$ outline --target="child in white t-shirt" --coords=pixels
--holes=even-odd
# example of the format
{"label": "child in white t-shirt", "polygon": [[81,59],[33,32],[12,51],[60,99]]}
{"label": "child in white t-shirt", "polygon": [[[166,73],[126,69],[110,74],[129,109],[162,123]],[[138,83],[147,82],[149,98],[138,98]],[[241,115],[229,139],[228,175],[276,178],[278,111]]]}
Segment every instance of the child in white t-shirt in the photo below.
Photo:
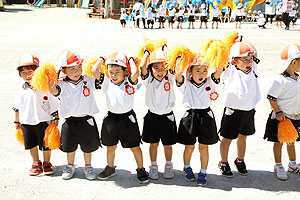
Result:
{"label": "child in white t-shirt", "polygon": [[202,27],[202,23],[206,24],[205,25],[206,30],[208,28],[207,25],[208,18],[207,20],[208,16],[207,17],[208,13],[208,4],[204,2],[202,3],[201,4],[199,10],[200,8],[200,30]]}
{"label": "child in white t-shirt", "polygon": [[215,3],[212,7],[212,13],[213,17],[212,22],[212,30],[214,27],[215,22],[216,24],[216,29],[218,29],[218,23],[220,20],[220,15],[219,6],[216,4]]}
{"label": "child in white t-shirt", "polygon": [[164,28],[164,25],[166,18],[165,14],[166,10],[163,5],[160,5],[159,9],[158,10],[159,24],[159,28]]}
{"label": "child in white t-shirt", "polygon": [[190,29],[191,25],[194,30],[195,15],[195,7],[191,4],[189,4],[188,7],[188,14],[189,28]]}
{"label": "child in white t-shirt", "polygon": [[[57,126],[58,124],[58,99],[54,97],[48,92],[40,92],[33,89],[31,85],[31,82],[34,71],[39,67],[39,60],[36,56],[29,54],[23,54],[19,60],[17,68],[20,76],[25,82],[22,87],[15,96],[15,100],[13,105],[13,109],[15,112],[15,121],[14,121],[16,129],[21,127],[23,133],[25,150],[29,150],[33,161],[32,167],[29,171],[29,175],[35,176],[43,172],[47,175],[53,174],[53,168],[50,162],[51,150],[44,146],[44,141],[45,131],[49,124],[54,121]],[[44,162],[43,163],[39,160],[38,147],[39,145],[39,150],[43,151]]]}
{"label": "child in white t-shirt", "polygon": [[236,6],[236,13],[235,11],[236,17],[235,19],[236,23],[236,28],[241,28],[242,17],[242,13],[243,5],[244,4],[240,3]]}
{"label": "child in white t-shirt", "polygon": [[147,11],[148,11],[147,14],[147,26],[149,30],[151,24],[151,29],[153,29],[154,21],[155,13],[154,12],[154,8],[150,7],[149,7]]}
{"label": "child in white t-shirt", "polygon": [[145,98],[147,107],[149,108],[148,112],[144,118],[144,122],[142,140],[147,143],[150,143],[149,152],[151,163],[149,174],[149,179],[158,179],[157,151],[160,139],[163,145],[166,161],[164,173],[164,178],[170,179],[174,177],[172,158],[172,147],[176,142],[177,128],[174,113],[173,115],[173,110],[175,103],[175,94],[174,90],[175,82],[175,77],[174,73],[166,68],[164,47],[156,50],[150,54],[149,51],[146,50],[140,65],[141,67],[141,76],[146,89],[146,94]]}
{"label": "child in white t-shirt", "polygon": [[120,22],[123,29],[124,27],[125,29],[126,23],[126,18],[128,15],[126,12],[125,8],[121,8]]}
{"label": "child in white t-shirt", "polygon": [[231,63],[228,66],[223,73],[223,78],[225,86],[225,107],[219,132],[222,137],[220,148],[221,160],[218,164],[223,176],[228,177],[234,177],[228,162],[228,155],[230,144],[233,139],[237,139],[237,157],[234,162],[240,175],[244,175],[248,174],[244,160],[246,149],[246,142],[247,136],[255,134],[254,118],[255,112],[255,106],[259,101],[261,97],[260,94],[260,90],[257,78],[257,64],[259,61],[256,57],[257,55],[256,50],[253,45],[246,40],[241,35],[235,44],[231,47],[230,52]]}
{"label": "child in white t-shirt", "polygon": [[[137,164],[137,177],[139,183],[145,183],[149,182],[148,174],[143,166],[143,155],[140,147],[141,137],[135,112],[133,111],[134,95],[138,87],[138,78],[139,74],[133,59],[132,57],[128,60],[126,55],[119,52],[115,52],[109,56],[106,61],[102,56],[95,64],[92,69],[92,73],[99,81],[102,89],[106,96],[106,102],[108,109],[108,114],[104,117],[101,132],[101,138],[103,145],[107,146],[107,165],[103,171],[98,175],[98,179],[105,180],[115,175],[116,173],[114,162],[117,145],[120,141],[123,148],[130,148],[133,154]],[[107,66],[106,73],[99,71],[100,67],[104,62]],[[105,75],[107,72],[108,76]]]}
{"label": "child in white t-shirt", "polygon": [[280,122],[289,119],[294,127],[298,131],[297,133],[299,136],[295,141],[287,144],[287,149],[289,160],[288,171],[295,174],[300,175],[300,164],[296,164],[296,157],[295,142],[300,140],[300,136],[299,130],[300,126],[300,95],[299,91],[300,85],[300,80],[299,76],[300,68],[300,44],[292,44],[285,47],[281,52],[281,58],[279,70],[279,74],[274,81],[268,93],[267,97],[270,103],[272,110],[267,121],[264,139],[266,139],[266,137],[268,141],[274,142],[273,147],[274,161],[275,159],[274,172],[279,180],[287,180],[288,177],[284,168],[281,162],[283,141],[279,140],[278,126]]}
{"label": "child in white t-shirt", "polygon": [[177,18],[178,23],[177,28],[181,28],[182,30],[182,24],[184,19],[184,15],[185,9],[183,5],[181,5],[179,9],[178,15]]}
{"label": "child in white t-shirt", "polygon": [[96,122],[93,116],[99,112],[95,100],[93,92],[95,89],[99,89],[99,81],[93,78],[82,74],[82,65],[83,59],[81,59],[77,51],[63,51],[59,57],[59,62],[61,67],[61,71],[67,76],[57,83],[57,86],[52,80],[50,91],[52,95],[59,97],[60,101],[60,107],[59,111],[60,115],[64,120],[61,131],[61,139],[62,143],[61,150],[67,154],[67,158],[68,164],[63,172],[62,177],[65,180],[71,179],[75,172],[74,159],[75,161],[75,153],[79,145],[83,152],[85,164],[84,174],[87,180],[92,180],[96,178],[91,162],[92,153],[98,149],[100,145],[100,141],[99,134]]}
{"label": "child in white t-shirt", "polygon": [[176,10],[175,6],[172,5],[169,9],[168,7],[168,27],[170,28],[174,28],[173,26],[175,22],[175,16]]}

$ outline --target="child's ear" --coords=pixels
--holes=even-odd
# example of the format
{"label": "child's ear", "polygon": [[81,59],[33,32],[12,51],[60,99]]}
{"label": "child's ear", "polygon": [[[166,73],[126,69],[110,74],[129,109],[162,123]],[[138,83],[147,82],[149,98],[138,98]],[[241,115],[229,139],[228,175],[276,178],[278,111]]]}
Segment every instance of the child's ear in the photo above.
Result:
{"label": "child's ear", "polygon": [[129,75],[129,70],[127,69],[129,68],[125,69],[125,71],[124,71],[126,76]]}
{"label": "child's ear", "polygon": [[236,60],[232,59],[231,62],[232,65],[237,65],[237,64]]}
{"label": "child's ear", "polygon": [[66,70],[67,69],[63,68],[61,70],[62,73],[66,74]]}

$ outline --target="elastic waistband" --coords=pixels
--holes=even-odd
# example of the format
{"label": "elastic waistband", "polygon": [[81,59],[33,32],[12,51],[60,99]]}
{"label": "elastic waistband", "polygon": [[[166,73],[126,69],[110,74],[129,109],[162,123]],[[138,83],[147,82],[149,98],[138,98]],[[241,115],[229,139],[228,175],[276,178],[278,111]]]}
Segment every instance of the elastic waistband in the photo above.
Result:
{"label": "elastic waistband", "polygon": [[131,114],[135,114],[136,113],[132,110],[134,109],[130,110],[129,112],[123,113],[118,114],[120,113],[113,113],[109,111],[108,112],[108,116],[119,118],[120,117],[127,117],[131,115]]}
{"label": "elastic waistband", "polygon": [[87,120],[94,117],[89,115],[88,116],[80,117],[71,117],[64,119],[67,121],[80,121]]}
{"label": "elastic waistband", "polygon": [[209,112],[211,110],[210,107],[203,109],[190,109],[186,111],[190,113],[191,112],[198,113]]}
{"label": "elastic waistband", "polygon": [[163,117],[168,116],[173,114],[173,111],[170,112],[165,114],[160,115],[152,112],[149,110],[148,109],[148,114],[152,116],[159,117]]}

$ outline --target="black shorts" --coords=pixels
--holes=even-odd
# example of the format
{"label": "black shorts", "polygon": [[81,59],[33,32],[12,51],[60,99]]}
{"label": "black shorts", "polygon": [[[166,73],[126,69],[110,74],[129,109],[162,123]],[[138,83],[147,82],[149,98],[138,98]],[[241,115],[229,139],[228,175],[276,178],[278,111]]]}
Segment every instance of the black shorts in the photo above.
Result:
{"label": "black shorts", "polygon": [[[278,131],[278,126],[279,122],[276,118],[272,119],[271,118],[273,110],[269,115],[269,117],[267,121],[265,132],[264,139],[267,139],[268,141],[275,142],[279,142],[278,139],[277,135]],[[293,120],[291,119],[292,124],[293,124],[296,129],[300,128],[300,120]],[[300,141],[300,132],[298,131],[299,136],[297,140],[298,141]]]}
{"label": "black shorts", "polygon": [[100,145],[100,141],[99,134],[96,122],[93,116],[86,116],[84,117],[72,117],[66,118],[66,119],[62,126],[61,135],[61,139],[62,143],[61,150],[64,152],[73,152],[77,150],[78,144],[80,144],[81,150],[86,153],[90,153],[97,150],[98,149]]}
{"label": "black shorts", "polygon": [[125,19],[121,19],[120,22],[122,26],[123,24],[126,25],[126,23]]}
{"label": "black shorts", "polygon": [[161,115],[155,114],[149,111],[148,112],[144,118],[144,123],[143,127],[142,140],[147,143],[157,143],[161,140],[163,145],[172,145],[176,143],[177,128],[175,118],[173,112],[167,114]]}
{"label": "black shorts", "polygon": [[153,24],[152,25],[154,24],[154,20],[152,19],[148,19],[147,21],[147,25]]}
{"label": "black shorts", "polygon": [[32,125],[22,124],[21,127],[23,132],[24,140],[24,145],[26,150],[31,149],[37,146],[39,146],[39,150],[41,150],[45,151],[50,149],[44,146],[44,140],[45,130],[47,129],[48,125],[48,123],[46,122],[40,122],[40,123],[36,125]]}
{"label": "black shorts", "polygon": [[119,141],[120,141],[123,148],[130,148],[139,146],[141,141],[140,133],[136,116],[135,112],[132,110],[128,112],[123,114],[117,114],[109,112],[108,113],[106,117],[104,118],[102,126],[101,135],[102,144],[106,146],[112,146],[117,145]]}
{"label": "black shorts", "polygon": [[200,19],[201,22],[207,22],[208,21],[207,16],[201,16]]}
{"label": "black shorts", "polygon": [[255,109],[249,110],[251,111],[246,111],[228,108],[229,107],[225,107],[224,110],[223,116],[221,122],[221,127],[219,131],[221,136],[228,139],[235,139],[237,138],[239,134],[247,136],[249,135],[253,135],[255,132],[254,117],[255,113]]}
{"label": "black shorts", "polygon": [[242,16],[236,16],[235,21],[237,22],[241,22],[242,20]]}
{"label": "black shorts", "polygon": [[169,16],[168,19],[169,24],[170,23],[174,23],[175,21],[175,17],[173,16]]}
{"label": "black shorts", "polygon": [[297,19],[298,18],[292,17],[290,17],[290,21],[293,23],[296,23]]}
{"label": "black shorts", "polygon": [[276,21],[282,21],[281,15],[276,15]]}
{"label": "black shorts", "polygon": [[189,16],[188,21],[191,22],[195,22],[195,16],[191,15],[193,16]]}
{"label": "black shorts", "polygon": [[183,22],[183,16],[179,16],[177,19],[178,22]]}
{"label": "black shorts", "polygon": [[198,142],[201,144],[206,144],[208,145],[217,143],[219,139],[217,132],[216,124],[215,120],[214,115],[210,108],[206,108],[208,109],[191,109],[187,111],[186,112],[185,116],[181,119],[178,131],[177,140],[177,142],[186,145],[193,145],[196,143],[196,139],[198,136]]}
{"label": "black shorts", "polygon": [[212,21],[219,22],[220,20],[220,18],[218,17],[213,17]]}
{"label": "black shorts", "polygon": [[164,23],[165,21],[165,17],[164,16],[160,16],[159,18],[159,22]]}

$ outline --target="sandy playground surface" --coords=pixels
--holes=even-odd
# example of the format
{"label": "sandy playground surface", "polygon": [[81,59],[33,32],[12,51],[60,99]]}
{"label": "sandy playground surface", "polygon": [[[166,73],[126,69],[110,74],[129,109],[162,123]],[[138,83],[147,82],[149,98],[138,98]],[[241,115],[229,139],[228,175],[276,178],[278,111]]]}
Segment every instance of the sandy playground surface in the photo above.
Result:
{"label": "sandy playground surface", "polygon": [[[266,94],[278,67],[280,50],[286,45],[293,42],[299,42],[300,34],[300,24],[288,31],[280,30],[274,25],[269,24],[265,30],[259,30],[255,24],[242,24],[242,29],[237,30],[256,46],[261,62],[259,66],[259,78],[261,89],[262,99],[256,107],[256,134],[248,138],[246,160],[249,175],[245,177],[238,174],[233,163],[236,156],[236,141],[232,142],[229,154],[229,160],[235,177],[230,179],[221,177],[217,164],[220,159],[219,150],[219,143],[210,147],[210,159],[208,169],[208,185],[204,187],[197,187],[195,182],[188,182],[183,179],[182,172],[183,164],[182,155],[184,147],[179,144],[175,144],[173,160],[176,177],[171,180],[164,180],[161,172],[159,180],[152,181],[147,185],[142,185],[137,182],[135,161],[130,150],[118,148],[116,154],[117,176],[105,181],[89,181],[85,179],[83,173],[84,165],[82,152],[78,150],[75,162],[77,168],[74,178],[68,181],[61,180],[61,175],[66,163],[66,155],[58,150],[53,151],[51,160],[56,169],[55,173],[49,177],[42,175],[38,177],[29,177],[28,172],[32,162],[30,156],[14,138],[14,114],[11,108],[16,90],[21,86],[22,82],[15,70],[17,59],[23,53],[34,52],[42,61],[49,61],[57,65],[57,55],[64,49],[77,49],[83,58],[96,57],[121,50],[130,56],[135,55],[139,43],[146,37],[154,39],[167,38],[169,47],[178,44],[184,44],[197,51],[202,41],[208,37],[219,38],[230,31],[234,30],[234,23],[228,24],[220,24],[218,29],[207,29],[158,29],[152,30],[134,29],[130,22],[127,29],[122,29],[118,20],[103,20],[86,18],[87,9],[53,8],[38,9],[27,6],[6,6],[7,12],[0,12],[0,92],[1,109],[0,116],[1,120],[0,133],[0,199],[201,199],[279,199],[295,199],[300,197],[300,177],[289,173],[287,182],[278,180],[273,173],[273,163],[272,144],[263,140],[264,129],[270,108],[266,98]],[[136,111],[139,124],[141,129],[143,122],[143,117],[147,111],[144,101],[145,90],[143,87],[136,93],[134,110]],[[106,149],[102,148],[93,153],[92,163],[97,175],[106,165]],[[96,91],[97,103],[101,112],[95,116],[100,129],[102,120],[107,111],[103,91]],[[212,106],[219,127],[224,105],[223,90],[219,85],[220,97]],[[183,113],[181,105],[182,97],[181,93],[176,89],[177,100],[174,111],[178,123]],[[199,153],[195,149],[191,164],[196,174],[200,168]],[[147,170],[150,163],[148,152],[149,144],[143,144],[144,165]],[[163,172],[165,162],[162,148],[160,145],[158,159],[159,171]],[[285,147],[282,160],[285,167],[289,164]],[[299,143],[296,147],[298,161],[300,161]],[[198,21],[195,27],[199,27]]]}

